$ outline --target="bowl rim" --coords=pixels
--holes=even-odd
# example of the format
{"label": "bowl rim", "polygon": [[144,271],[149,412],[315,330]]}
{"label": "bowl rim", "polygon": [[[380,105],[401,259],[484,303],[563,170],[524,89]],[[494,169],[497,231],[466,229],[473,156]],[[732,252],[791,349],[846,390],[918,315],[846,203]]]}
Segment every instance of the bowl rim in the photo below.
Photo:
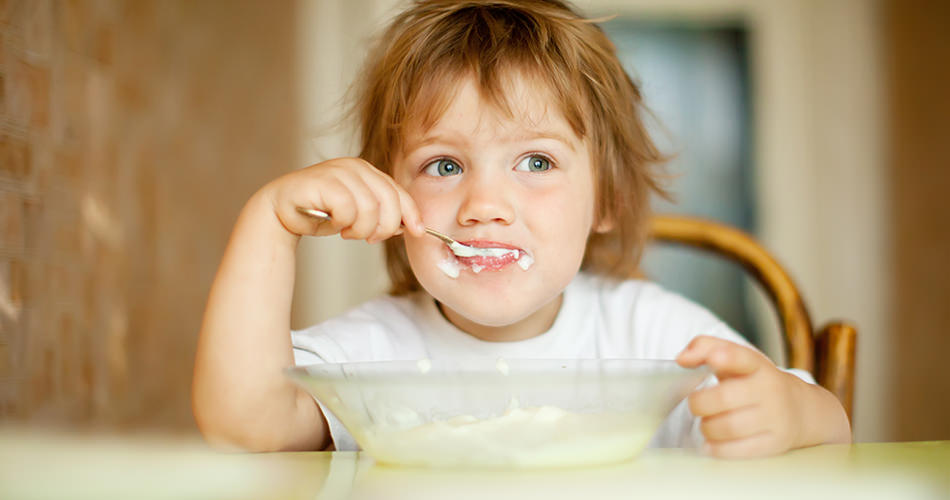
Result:
{"label": "bowl rim", "polygon": [[354,361],[338,363],[320,363],[287,367],[283,370],[287,377],[297,380],[312,380],[317,379],[337,381],[373,380],[394,377],[400,379],[416,379],[422,376],[434,380],[439,378],[430,375],[461,376],[486,376],[492,378],[527,378],[535,376],[555,377],[564,376],[574,377],[592,374],[609,377],[621,377],[636,374],[662,375],[670,373],[702,375],[702,380],[714,373],[706,365],[690,368],[683,367],[671,359],[631,358],[440,358],[435,359]]}

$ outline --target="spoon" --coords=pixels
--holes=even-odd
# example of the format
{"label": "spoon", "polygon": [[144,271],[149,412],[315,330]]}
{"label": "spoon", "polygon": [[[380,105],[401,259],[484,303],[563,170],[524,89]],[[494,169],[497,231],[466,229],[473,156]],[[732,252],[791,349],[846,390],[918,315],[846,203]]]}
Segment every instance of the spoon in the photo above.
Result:
{"label": "spoon", "polygon": [[[433,229],[426,228],[426,233],[427,233],[441,240],[452,249],[453,253],[457,248],[473,248],[471,247],[460,243],[448,236],[443,234]],[[330,220],[330,215],[322,210],[318,210],[313,208],[309,208],[297,207],[297,211],[305,215],[307,215],[316,219],[328,221]]]}
{"label": "spoon", "polygon": [[[476,256],[489,257],[500,257],[509,253],[519,251],[506,248],[478,248],[465,245],[446,235],[430,228],[426,227],[425,232],[430,235],[439,239],[445,243],[456,256],[461,257],[472,257]],[[296,207],[297,211],[302,214],[323,221],[330,221],[332,217],[326,212],[315,209],[300,207]]]}
{"label": "spoon", "polygon": [[[448,236],[435,230],[426,227],[425,230],[426,233],[439,239],[445,243],[458,255],[458,250],[465,251],[464,249],[469,249],[474,250],[473,248],[460,243]],[[319,210],[301,207],[297,207],[298,212],[316,219],[326,221],[330,221],[331,219],[330,215],[326,212]],[[472,256],[470,255],[461,255],[464,256]]]}

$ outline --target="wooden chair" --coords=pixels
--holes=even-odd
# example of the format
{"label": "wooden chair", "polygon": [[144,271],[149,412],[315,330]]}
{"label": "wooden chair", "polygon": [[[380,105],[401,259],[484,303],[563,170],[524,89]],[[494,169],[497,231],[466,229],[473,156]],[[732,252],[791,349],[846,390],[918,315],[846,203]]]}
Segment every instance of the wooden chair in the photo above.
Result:
{"label": "wooden chair", "polygon": [[777,310],[784,336],[784,344],[788,367],[803,369],[812,373],[819,384],[835,394],[842,404],[850,420],[852,413],[856,339],[857,331],[853,325],[839,321],[830,322],[818,330],[816,336],[807,310],[795,284],[778,262],[751,236],[735,228],[716,222],[688,216],[658,215],[653,218],[651,230],[653,241],[681,244],[705,250],[738,263],[763,286]]}

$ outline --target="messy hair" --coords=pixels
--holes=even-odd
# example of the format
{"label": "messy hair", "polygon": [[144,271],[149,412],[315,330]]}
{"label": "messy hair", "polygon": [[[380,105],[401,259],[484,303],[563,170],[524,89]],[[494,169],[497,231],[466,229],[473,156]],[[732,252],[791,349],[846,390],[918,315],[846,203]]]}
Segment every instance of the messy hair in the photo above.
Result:
{"label": "messy hair", "polygon": [[[655,168],[665,160],[647,133],[642,117],[643,107],[640,90],[623,69],[607,36],[593,21],[585,19],[560,0],[418,0],[394,19],[370,52],[361,77],[354,88],[354,113],[360,124],[362,158],[391,176],[394,158],[400,153],[408,127],[431,128],[446,110],[460,82],[472,77],[484,100],[512,117],[512,107],[506,98],[505,79],[517,71],[546,86],[574,133],[589,144],[595,182],[595,226],[607,229],[590,233],[581,269],[602,275],[624,278],[636,275],[649,224],[649,195],[654,192],[664,194]],[[387,267],[392,283],[391,294],[402,294],[421,289],[409,265],[402,237],[394,237],[385,243]]]}

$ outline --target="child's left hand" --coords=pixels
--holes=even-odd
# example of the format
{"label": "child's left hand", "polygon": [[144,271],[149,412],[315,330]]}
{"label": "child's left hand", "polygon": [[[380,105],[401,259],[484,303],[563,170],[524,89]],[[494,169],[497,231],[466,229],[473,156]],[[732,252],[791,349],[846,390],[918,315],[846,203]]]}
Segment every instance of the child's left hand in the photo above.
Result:
{"label": "child's left hand", "polygon": [[752,457],[779,454],[791,449],[828,442],[850,442],[850,425],[841,405],[831,393],[821,387],[806,383],[794,375],[780,370],[765,356],[754,349],[715,337],[701,336],[695,338],[677,358],[677,362],[683,367],[709,366],[720,381],[718,385],[699,390],[689,396],[689,407],[694,415],[701,418],[700,428],[707,442],[705,450],[708,454],[720,457]]}

